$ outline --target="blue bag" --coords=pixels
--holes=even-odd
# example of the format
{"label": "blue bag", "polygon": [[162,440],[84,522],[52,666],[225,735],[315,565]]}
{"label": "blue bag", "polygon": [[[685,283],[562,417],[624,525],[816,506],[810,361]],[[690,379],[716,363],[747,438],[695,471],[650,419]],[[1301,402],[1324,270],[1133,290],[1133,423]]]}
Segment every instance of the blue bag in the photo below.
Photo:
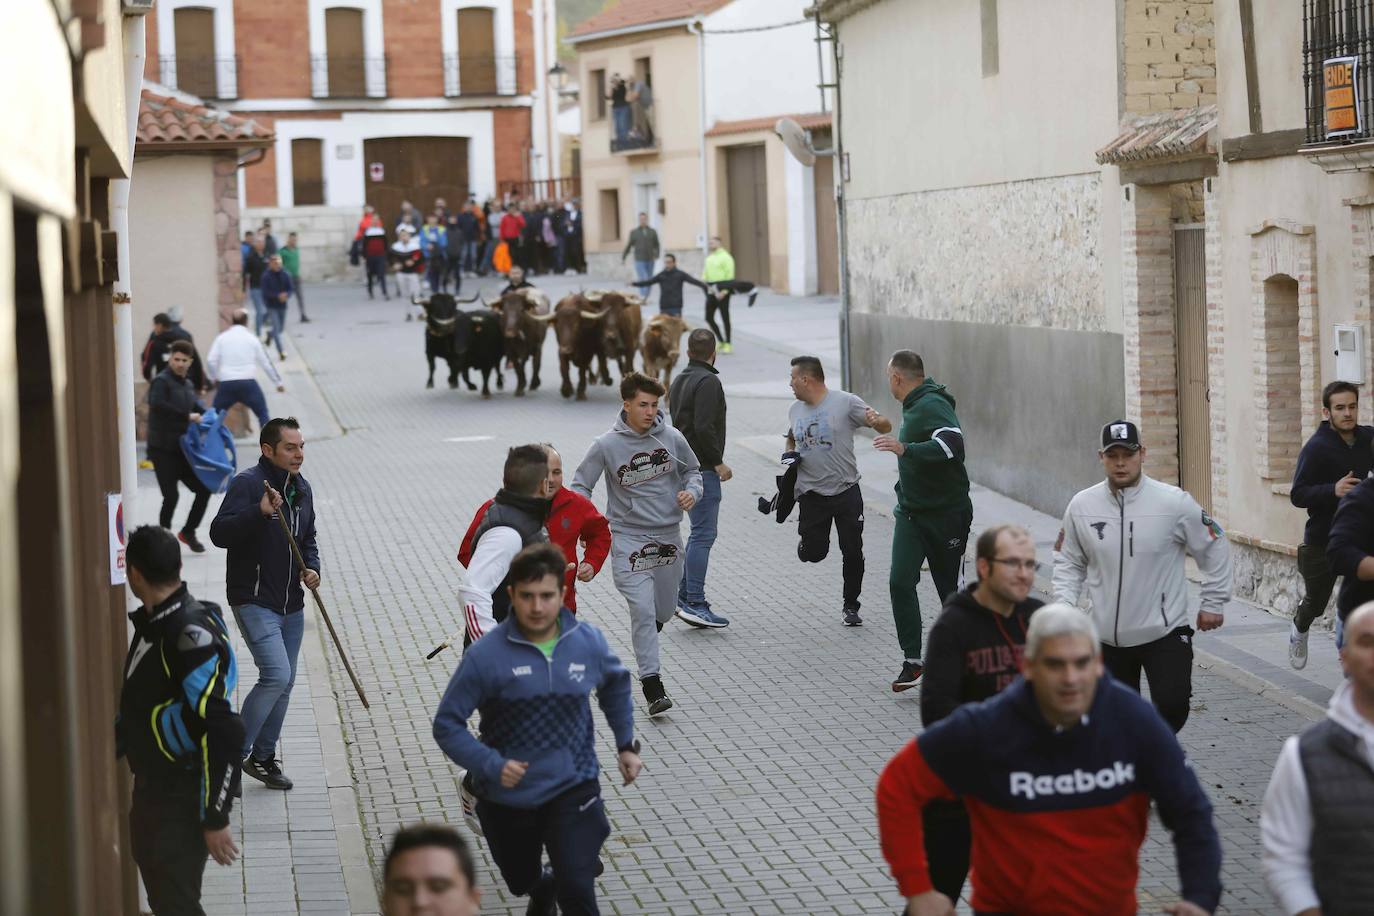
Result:
{"label": "blue bag", "polygon": [[223,424],[223,413],[212,408],[205,411],[199,423],[191,424],[180,440],[183,452],[199,480],[215,493],[223,492],[236,470],[236,451],[232,434]]}

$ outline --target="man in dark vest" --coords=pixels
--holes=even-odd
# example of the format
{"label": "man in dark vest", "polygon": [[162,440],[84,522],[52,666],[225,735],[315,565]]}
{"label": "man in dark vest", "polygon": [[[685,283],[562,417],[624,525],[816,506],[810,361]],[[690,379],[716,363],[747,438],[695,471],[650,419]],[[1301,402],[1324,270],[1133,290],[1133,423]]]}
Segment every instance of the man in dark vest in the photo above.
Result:
{"label": "man in dark vest", "polygon": [[1285,914],[1307,915],[1367,912],[1374,897],[1374,875],[1368,864],[1374,856],[1374,601],[1355,608],[1346,619],[1340,656],[1346,679],[1333,694],[1325,720],[1286,740],[1262,803],[1261,824],[1265,878]]}
{"label": "man in dark vest", "polygon": [[459,592],[464,614],[465,648],[505,619],[510,609],[507,578],[512,558],[527,545],[548,540],[545,525],[549,507],[548,454],[542,445],[532,444],[510,448],[505,462],[502,487],[476,523],[469,552],[460,553],[458,559],[468,572]]}

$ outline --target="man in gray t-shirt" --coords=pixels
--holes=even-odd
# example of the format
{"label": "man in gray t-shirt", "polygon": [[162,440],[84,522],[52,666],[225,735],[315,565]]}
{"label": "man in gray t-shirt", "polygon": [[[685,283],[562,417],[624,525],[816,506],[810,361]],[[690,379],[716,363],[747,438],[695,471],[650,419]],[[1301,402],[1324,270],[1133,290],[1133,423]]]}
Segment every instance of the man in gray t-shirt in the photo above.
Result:
{"label": "man in gray t-shirt", "polygon": [[798,401],[789,409],[788,449],[800,453],[795,490],[800,513],[798,557],[804,562],[820,562],[828,555],[832,520],[842,555],[844,625],[861,626],[859,597],[864,571],[862,539],[863,503],[854,448],[854,430],[867,426],[881,433],[890,432],[892,424],[855,395],[839,390],[832,391],[825,385],[823,368],[817,357],[803,356],[791,360],[791,388]]}

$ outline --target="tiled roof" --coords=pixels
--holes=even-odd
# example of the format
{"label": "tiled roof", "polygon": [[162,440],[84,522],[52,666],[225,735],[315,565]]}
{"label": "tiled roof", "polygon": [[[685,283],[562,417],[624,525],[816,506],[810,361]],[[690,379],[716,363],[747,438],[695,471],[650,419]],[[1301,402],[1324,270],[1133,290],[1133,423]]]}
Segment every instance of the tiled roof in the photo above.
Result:
{"label": "tiled roof", "polygon": [[1101,164],[1124,164],[1190,157],[1206,154],[1213,151],[1209,143],[1209,133],[1216,128],[1218,121],[1218,107],[1214,104],[1182,110],[1161,112],[1133,118],[1123,122],[1121,132],[1113,141],[1096,153],[1096,161]]}
{"label": "tiled roof", "polygon": [[788,117],[797,122],[803,129],[812,130],[831,127],[831,113],[819,113],[783,115],[732,121],[717,121],[704,135],[710,137],[743,133],[761,130],[771,130],[780,118]]}
{"label": "tiled roof", "polygon": [[727,4],[732,0],[622,0],[618,4],[584,21],[569,33],[568,38],[579,39],[601,33],[671,21],[711,12]]}
{"label": "tiled roof", "polygon": [[171,96],[163,95],[143,89],[137,125],[137,143],[141,151],[157,147],[178,148],[216,148],[266,147],[274,141],[274,134],[251,119],[238,116]]}

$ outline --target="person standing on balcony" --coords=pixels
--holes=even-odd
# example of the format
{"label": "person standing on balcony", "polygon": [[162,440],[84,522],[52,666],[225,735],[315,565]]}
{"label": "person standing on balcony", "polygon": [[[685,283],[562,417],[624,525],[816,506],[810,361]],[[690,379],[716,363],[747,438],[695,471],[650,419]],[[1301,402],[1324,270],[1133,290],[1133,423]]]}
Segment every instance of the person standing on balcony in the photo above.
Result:
{"label": "person standing on balcony", "polygon": [[624,79],[618,74],[612,74],[611,81],[611,94],[607,97],[611,102],[614,136],[616,143],[623,143],[628,137],[631,127],[631,109],[627,98],[628,90]]}
{"label": "person standing on balcony", "polygon": [[646,74],[636,79],[629,93],[629,99],[632,104],[633,122],[632,135],[643,146],[653,146],[655,134],[654,127],[653,97],[649,74]]}
{"label": "person standing on balcony", "polygon": [[638,227],[632,231],[622,254],[622,264],[633,251],[635,272],[637,281],[648,281],[654,274],[654,264],[660,253],[660,243],[656,232],[649,224],[649,214],[641,211],[638,215]]}
{"label": "person standing on balcony", "polygon": [[307,324],[310,320],[305,313],[300,275],[300,252],[298,246],[298,234],[292,231],[288,236],[286,245],[279,251],[284,268],[290,276],[295,296],[298,306],[300,321]]}

